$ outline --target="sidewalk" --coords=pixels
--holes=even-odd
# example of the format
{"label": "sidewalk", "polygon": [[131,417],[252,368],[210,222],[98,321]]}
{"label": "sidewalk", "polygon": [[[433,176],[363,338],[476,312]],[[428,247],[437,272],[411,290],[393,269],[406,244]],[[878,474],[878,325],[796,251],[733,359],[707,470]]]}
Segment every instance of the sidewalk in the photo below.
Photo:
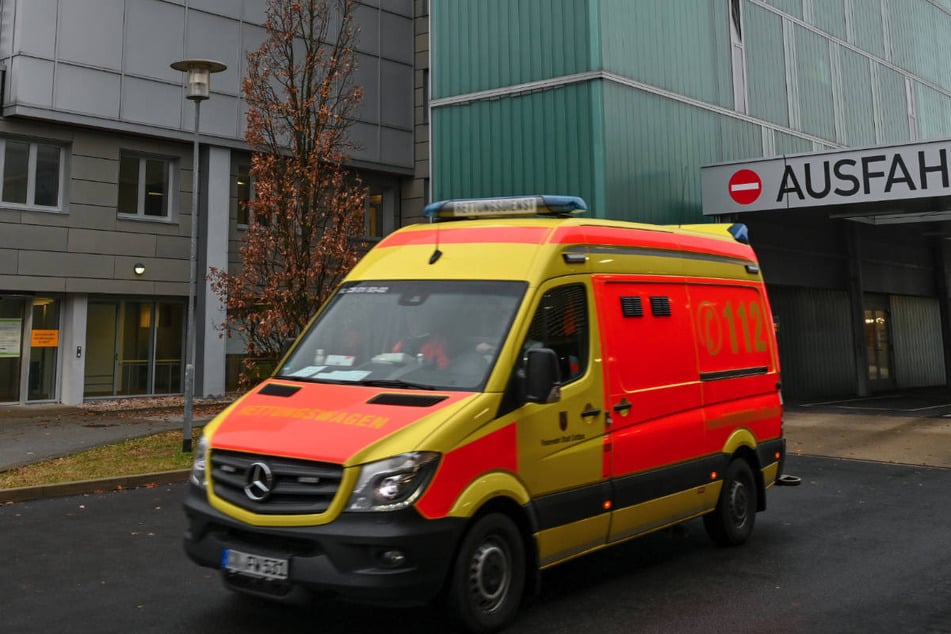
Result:
{"label": "sidewalk", "polygon": [[[785,414],[785,431],[788,455],[810,455],[951,468],[951,390],[939,390],[923,395],[919,393],[821,403],[788,405]],[[182,409],[109,410],[107,405],[97,410],[95,402],[78,407],[56,405],[0,406],[0,471],[77,452],[88,448],[183,427]],[[108,480],[84,484],[88,490],[107,490],[113,487]],[[212,418],[196,414],[192,423],[196,428]],[[82,493],[75,484],[61,495]],[[42,497],[57,494],[47,490]],[[0,495],[0,503],[11,498]],[[185,476],[183,472],[175,476],[183,480]]]}

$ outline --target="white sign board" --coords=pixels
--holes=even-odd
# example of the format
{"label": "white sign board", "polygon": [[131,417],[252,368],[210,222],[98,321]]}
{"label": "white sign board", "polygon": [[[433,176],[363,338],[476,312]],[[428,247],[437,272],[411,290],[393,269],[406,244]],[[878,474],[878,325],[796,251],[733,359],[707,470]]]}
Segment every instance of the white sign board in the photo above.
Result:
{"label": "white sign board", "polygon": [[701,169],[703,213],[708,215],[789,209],[949,196],[951,189],[951,141],[944,141],[793,156],[749,162],[708,166]]}
{"label": "white sign board", "polygon": [[0,318],[0,358],[11,357],[20,357],[21,343],[22,323],[21,319],[7,318]]}

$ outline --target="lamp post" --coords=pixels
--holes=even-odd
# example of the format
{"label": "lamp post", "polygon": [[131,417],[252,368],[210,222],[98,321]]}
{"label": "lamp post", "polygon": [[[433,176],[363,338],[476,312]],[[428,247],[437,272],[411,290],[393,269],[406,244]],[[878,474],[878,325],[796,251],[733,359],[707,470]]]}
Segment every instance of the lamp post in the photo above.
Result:
{"label": "lamp post", "polygon": [[189,275],[186,341],[185,392],[184,406],[182,451],[187,453],[192,451],[192,417],[195,375],[195,302],[197,259],[197,232],[199,200],[199,122],[201,101],[208,99],[210,95],[210,77],[212,73],[220,72],[226,69],[225,65],[216,61],[200,59],[185,59],[171,64],[171,68],[187,73],[185,91],[186,98],[193,101],[195,105],[193,153],[192,212],[190,235]]}

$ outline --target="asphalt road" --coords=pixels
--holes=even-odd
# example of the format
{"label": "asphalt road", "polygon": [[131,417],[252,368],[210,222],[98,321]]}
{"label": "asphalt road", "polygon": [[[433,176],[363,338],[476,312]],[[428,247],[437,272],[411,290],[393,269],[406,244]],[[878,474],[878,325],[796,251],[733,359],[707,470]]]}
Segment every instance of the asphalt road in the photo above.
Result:
{"label": "asphalt road", "polygon": [[[716,549],[707,539],[699,521],[687,523],[683,530],[662,532],[545,572],[541,595],[524,607],[511,633],[741,632],[951,632],[951,551],[949,545],[951,470],[792,455],[787,470],[804,478],[801,487],[773,489],[750,542],[740,548]],[[222,588],[215,572],[194,566],[184,556],[181,545],[183,484],[146,489],[29,502],[0,506],[0,629],[4,632],[187,632],[240,634],[246,632],[445,632],[446,624],[435,610],[370,608],[325,601],[303,608],[285,607],[233,595]]]}

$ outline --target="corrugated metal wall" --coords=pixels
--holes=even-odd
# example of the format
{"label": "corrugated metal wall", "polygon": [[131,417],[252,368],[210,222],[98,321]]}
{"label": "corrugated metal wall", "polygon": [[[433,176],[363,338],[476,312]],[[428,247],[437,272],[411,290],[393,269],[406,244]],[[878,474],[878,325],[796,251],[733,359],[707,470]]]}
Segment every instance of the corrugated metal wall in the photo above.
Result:
{"label": "corrugated metal wall", "polygon": [[937,298],[902,296],[892,295],[890,299],[893,351],[897,386],[902,388],[944,385],[946,381],[941,332],[940,310]]}
{"label": "corrugated metal wall", "polygon": [[[841,79],[842,101],[846,104],[869,104],[873,102],[873,95],[871,69],[871,63],[868,57],[841,46],[837,46],[841,68]],[[841,141],[851,146],[867,146],[874,145],[876,141],[874,117],[859,117],[846,115],[842,117],[844,128],[840,133]]]}
{"label": "corrugated metal wall", "polygon": [[745,43],[747,83],[749,96],[749,110],[751,115],[782,126],[788,126],[789,120],[782,20],[780,16],[757,5],[744,3],[746,28],[744,38]]}
{"label": "corrugated metal wall", "polygon": [[599,188],[596,184],[595,165],[601,162],[592,155],[601,148],[601,142],[592,136],[602,130],[592,122],[594,91],[601,92],[589,82],[504,99],[475,102],[464,106],[444,107],[433,111],[432,177],[433,198],[517,195],[531,193],[580,195],[591,204],[599,198]]}
{"label": "corrugated metal wall", "polygon": [[589,0],[455,0],[451,2],[432,2],[430,11],[431,29],[431,49],[435,54],[431,68],[432,98],[436,99],[506,86],[553,78],[591,70],[592,51],[590,38],[596,33],[590,25]]}
{"label": "corrugated metal wall", "polygon": [[795,48],[796,52],[800,124],[799,129],[822,138],[832,140],[836,138],[834,101],[831,69],[829,40],[811,31],[796,27],[795,32]]}
{"label": "corrugated metal wall", "polygon": [[791,400],[806,398],[831,397],[855,393],[855,370],[849,297],[847,291],[771,286],[768,290],[772,311],[778,326],[778,339],[782,374],[783,392]]}
{"label": "corrugated metal wall", "polygon": [[601,0],[601,42],[604,70],[712,104],[732,109],[734,104],[732,81],[729,2],[698,2],[694,0],[634,1],[628,0]]}
{"label": "corrugated metal wall", "polygon": [[761,130],[755,124],[719,116],[714,113],[660,96],[612,83],[605,83],[604,116],[605,138],[604,178],[606,207],[611,218],[658,223],[697,222],[700,217],[700,166],[717,161],[757,156],[761,151]]}

